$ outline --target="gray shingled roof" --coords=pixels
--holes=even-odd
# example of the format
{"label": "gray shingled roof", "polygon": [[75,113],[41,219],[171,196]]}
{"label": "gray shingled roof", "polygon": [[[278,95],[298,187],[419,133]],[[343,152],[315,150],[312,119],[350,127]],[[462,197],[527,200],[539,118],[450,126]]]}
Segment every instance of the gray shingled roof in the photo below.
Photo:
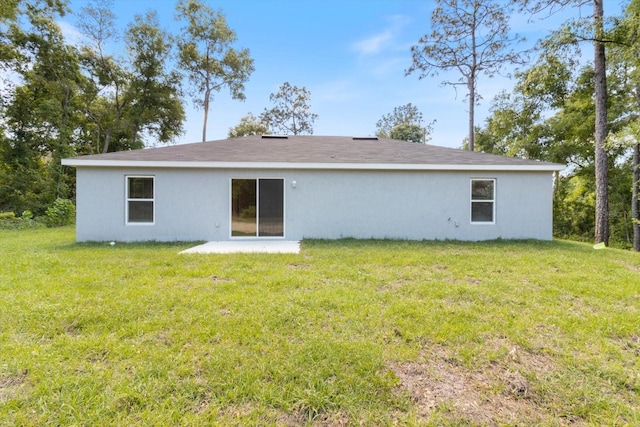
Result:
{"label": "gray shingled roof", "polygon": [[249,164],[254,163],[303,164],[313,168],[313,164],[394,165],[414,165],[451,166],[480,166],[484,169],[491,166],[530,169],[560,170],[565,166],[552,163],[501,156],[469,151],[388,139],[361,139],[350,137],[324,136],[289,136],[285,138],[250,136],[238,138],[110,153],[84,156],[64,160],[63,164],[74,166],[94,166],[98,165],[111,166],[126,165],[134,163],[139,166],[143,161],[155,165],[183,163],[187,168],[190,162],[199,164],[240,163]]}

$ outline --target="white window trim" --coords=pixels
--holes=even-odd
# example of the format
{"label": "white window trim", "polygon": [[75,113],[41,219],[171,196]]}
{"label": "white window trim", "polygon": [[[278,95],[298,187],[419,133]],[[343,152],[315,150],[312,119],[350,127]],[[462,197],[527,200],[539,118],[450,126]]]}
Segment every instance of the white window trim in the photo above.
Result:
{"label": "white window trim", "polygon": [[[497,185],[497,178],[470,178],[470,203],[469,207],[470,219],[470,224],[477,225],[492,225],[496,224],[496,207]],[[489,200],[484,199],[480,200],[473,200],[473,181],[493,181],[493,199]],[[492,221],[473,221],[473,202],[492,202]]]}
{"label": "white window trim", "polygon": [[[125,175],[125,225],[130,226],[150,226],[155,225],[155,211],[156,213],[155,194],[156,187],[155,180],[155,175]],[[129,201],[144,201],[146,202],[151,201],[153,205],[153,217],[151,222],[129,222]],[[151,199],[129,198],[129,178],[151,178],[153,181],[153,195]]]}
{"label": "white window trim", "polygon": [[[229,179],[229,193],[228,197],[229,203],[229,238],[233,240],[237,239],[240,240],[253,240],[257,239],[264,240],[285,240],[286,234],[286,190],[287,180],[283,177],[267,177],[263,176],[259,177],[233,177]],[[259,181],[264,179],[283,180],[283,236],[259,236],[259,204],[256,200],[256,235],[254,236],[233,236],[233,219],[231,211],[231,202],[233,190],[233,180],[256,180],[256,199],[259,200]]]}

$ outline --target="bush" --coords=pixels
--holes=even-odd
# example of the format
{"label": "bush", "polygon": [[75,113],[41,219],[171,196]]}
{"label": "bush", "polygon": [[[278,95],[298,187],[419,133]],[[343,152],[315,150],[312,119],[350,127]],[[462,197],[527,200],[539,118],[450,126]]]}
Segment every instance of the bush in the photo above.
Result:
{"label": "bush", "polygon": [[0,212],[0,229],[18,229],[33,228],[37,228],[43,225],[36,220],[35,220],[31,211],[25,210],[20,217],[17,217],[14,212]]}
{"label": "bush", "polygon": [[76,223],[75,222],[75,216],[76,212],[74,203],[71,200],[58,198],[51,207],[48,208],[45,215],[45,222],[48,227],[57,227]]}
{"label": "bush", "polygon": [[240,211],[240,215],[239,213],[240,218],[247,219],[255,218],[256,216],[256,207],[254,206],[248,206]]}
{"label": "bush", "polygon": [[20,219],[15,216],[14,212],[0,212],[0,229],[14,229],[18,228],[19,220]]}

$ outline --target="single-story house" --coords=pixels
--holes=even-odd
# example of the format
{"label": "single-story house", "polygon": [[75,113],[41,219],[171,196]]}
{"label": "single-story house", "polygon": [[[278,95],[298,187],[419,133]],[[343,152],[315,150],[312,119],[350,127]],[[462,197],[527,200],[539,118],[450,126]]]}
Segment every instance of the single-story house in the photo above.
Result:
{"label": "single-story house", "polygon": [[553,172],[561,170],[563,165],[373,137],[292,136],[269,136],[265,135],[101,154],[64,159],[61,164],[77,168],[77,241],[220,241],[244,239],[369,238],[424,240],[448,239],[474,241],[493,239],[552,239],[552,210]]}

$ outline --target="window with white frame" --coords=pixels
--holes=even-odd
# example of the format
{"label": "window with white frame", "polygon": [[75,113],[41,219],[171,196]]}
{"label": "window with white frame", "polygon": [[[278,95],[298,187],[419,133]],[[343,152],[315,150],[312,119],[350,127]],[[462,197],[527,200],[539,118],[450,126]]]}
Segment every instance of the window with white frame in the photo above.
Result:
{"label": "window with white frame", "polygon": [[127,176],[126,181],[126,192],[127,196],[126,203],[126,220],[127,224],[154,224],[154,176]]}
{"label": "window with white frame", "polygon": [[481,223],[490,224],[495,223],[495,197],[496,179],[471,179],[471,223]]}

